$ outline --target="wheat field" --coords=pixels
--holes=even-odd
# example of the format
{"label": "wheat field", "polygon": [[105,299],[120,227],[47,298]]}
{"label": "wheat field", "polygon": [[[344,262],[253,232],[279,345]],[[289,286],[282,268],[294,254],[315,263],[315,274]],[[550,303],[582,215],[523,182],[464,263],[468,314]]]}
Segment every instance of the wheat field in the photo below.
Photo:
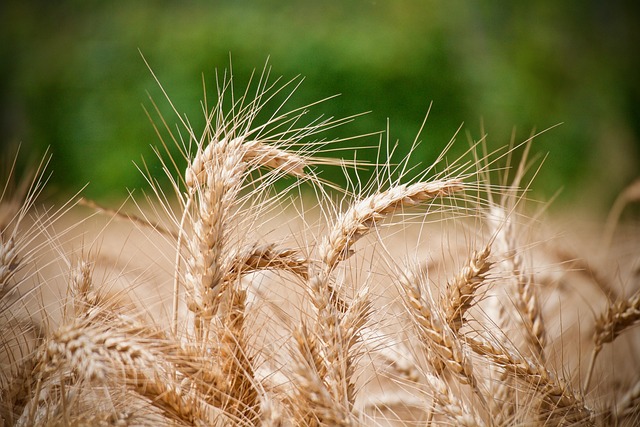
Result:
{"label": "wheat field", "polygon": [[[17,177],[8,162],[0,206],[1,426],[182,426],[401,426],[458,425],[473,426],[640,425],[640,356],[637,324],[640,319],[640,257],[637,224],[617,220],[626,204],[639,199],[637,183],[621,195],[606,226],[581,229],[577,221],[561,221],[528,195],[542,163],[534,154],[534,138],[489,153],[483,140],[466,143],[469,151],[453,160],[448,154],[453,138],[433,165],[415,166],[411,158],[393,159],[394,144],[381,134],[379,162],[372,164],[327,156],[334,141],[324,141],[322,134],[353,119],[321,118],[305,122],[307,109],[281,106],[264,123],[254,120],[276,94],[297,90],[297,80],[283,84],[266,70],[239,92],[228,74],[218,77],[214,105],[203,109],[207,125],[198,131],[177,113],[178,133],[166,118],[155,119],[168,186],[142,166],[150,187],[144,195],[110,208],[77,195],[58,206],[44,206],[37,199],[47,184],[47,155],[28,177]],[[361,169],[374,170],[371,180],[350,179],[345,189],[328,182],[318,170],[335,167],[351,177]],[[177,146],[181,156],[171,156],[167,146]]]}

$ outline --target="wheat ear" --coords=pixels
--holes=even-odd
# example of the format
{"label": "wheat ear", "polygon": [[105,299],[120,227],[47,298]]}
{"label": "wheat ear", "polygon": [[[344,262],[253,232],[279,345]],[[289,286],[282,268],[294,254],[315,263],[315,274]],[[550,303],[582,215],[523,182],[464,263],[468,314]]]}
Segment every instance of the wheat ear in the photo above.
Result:
{"label": "wheat ear", "polygon": [[595,327],[593,337],[594,345],[584,385],[584,390],[588,390],[595,365],[596,359],[604,344],[612,342],[622,333],[627,329],[640,321],[640,291],[638,291],[630,297],[608,305],[606,311],[596,319]]}
{"label": "wheat ear", "polygon": [[258,395],[254,373],[253,360],[248,350],[245,321],[246,292],[232,283],[226,303],[222,329],[218,334],[219,346],[218,353],[221,366],[222,379],[217,386],[223,400],[221,409],[232,418],[245,421],[251,424],[256,424],[260,416]]}
{"label": "wheat ear", "polygon": [[[211,153],[211,162],[205,162],[202,167],[206,172],[202,182],[198,179],[189,177],[193,176],[197,177],[202,154],[198,154],[187,170],[186,177],[189,192],[197,201],[193,215],[192,235],[187,244],[189,256],[186,261],[186,278],[188,293],[188,307],[194,314],[195,329],[198,337],[202,337],[217,309],[221,294],[220,286],[225,273],[223,265],[224,248],[228,239],[229,222],[246,172],[246,165],[243,161],[242,138],[231,139],[222,138],[218,140],[213,140],[207,148]],[[190,215],[185,210],[185,215]]]}
{"label": "wheat ear", "polygon": [[[126,324],[107,325],[95,325],[90,317],[61,327],[51,335],[41,352],[37,373],[41,386],[35,394],[32,408],[23,413],[23,422],[30,423],[36,417],[46,416],[49,411],[45,409],[35,411],[38,406],[53,404],[42,398],[50,394],[47,390],[75,381],[84,381],[109,387],[124,385],[146,399],[168,417],[179,422],[192,422],[205,419],[197,400],[182,396],[167,374],[170,371],[165,361],[157,357],[154,350],[160,351],[167,343],[158,342],[155,334],[149,339],[140,336],[140,330],[136,328],[130,331]],[[63,400],[65,389],[61,389]]]}
{"label": "wheat ear", "polygon": [[458,336],[446,322],[440,308],[431,302],[425,294],[426,286],[425,279],[426,273],[415,268],[410,268],[404,273],[400,275],[400,281],[403,291],[403,303],[416,328],[422,347],[426,350],[429,361],[438,375],[442,375],[445,370],[449,372],[463,384],[468,384],[473,390],[483,404],[486,402],[473,373],[471,358]]}
{"label": "wheat ear", "polygon": [[0,304],[15,288],[16,284],[11,282],[15,274],[21,266],[26,267],[33,258],[35,250],[22,251],[28,246],[47,224],[53,222],[60,213],[60,211],[53,213],[49,219],[37,218],[36,224],[23,229],[23,222],[29,216],[36,200],[46,183],[45,170],[51,157],[45,156],[32,174],[24,177],[17,183],[17,189],[12,190],[11,188],[17,178],[14,176],[17,159],[17,153],[7,176],[0,176],[0,260]]}
{"label": "wheat ear", "polygon": [[19,266],[18,249],[16,243],[16,235],[12,234],[9,238],[5,240],[3,235],[0,234],[0,300],[10,291],[10,287],[9,283],[14,274]]}
{"label": "wheat ear", "polygon": [[468,338],[467,342],[475,352],[485,357],[495,364],[505,369],[508,373],[532,386],[535,391],[541,396],[542,402],[539,415],[544,418],[546,422],[552,425],[559,425],[566,422],[573,423],[583,422],[587,425],[593,425],[593,413],[585,404],[581,396],[573,392],[566,382],[558,378],[542,364],[507,348],[503,345],[498,345],[486,340]]}
{"label": "wheat ear", "polygon": [[312,301],[316,310],[315,325],[310,331],[303,322],[295,333],[297,349],[296,387],[299,399],[307,403],[308,410],[298,414],[300,421],[313,425],[316,421],[321,425],[353,425],[358,423],[354,408],[356,394],[354,379],[355,370],[359,356],[357,349],[361,339],[361,333],[367,322],[371,311],[371,305],[368,299],[368,288],[363,288],[349,305],[339,308],[331,298],[328,283],[316,276],[309,281],[312,291]]}
{"label": "wheat ear", "polygon": [[410,207],[440,197],[448,196],[464,189],[463,183],[457,178],[443,181],[421,182],[408,185],[404,184],[395,186],[388,190],[371,195],[351,205],[337,220],[330,231],[328,237],[323,240],[319,248],[319,255],[325,265],[331,270],[341,261],[345,260],[353,254],[352,246],[355,242],[366,234],[381,220],[386,216],[404,207]]}
{"label": "wheat ear", "polygon": [[285,174],[302,178],[306,176],[304,169],[310,163],[308,158],[295,153],[272,146],[260,141],[252,140],[248,140],[242,135],[227,141],[227,137],[223,137],[220,141],[212,142],[199,153],[190,164],[185,173],[185,182],[188,188],[205,185],[207,178],[207,169],[213,165],[216,161],[216,156],[220,154],[216,145],[243,146],[242,162],[246,164],[273,169]]}
{"label": "wheat ear", "polygon": [[[386,216],[405,206],[412,206],[440,196],[445,196],[464,188],[460,180],[454,180],[396,186],[386,191],[374,194],[352,204],[333,224],[328,235],[320,244],[318,250],[320,261],[319,272],[308,279],[311,300],[316,311],[316,327],[312,333],[298,333],[298,351],[313,355],[311,348],[324,355],[322,358],[302,358],[308,367],[310,361],[321,366],[312,365],[318,375],[307,379],[303,384],[310,385],[325,384],[327,394],[343,408],[342,413],[346,414],[351,413],[355,396],[352,383],[354,364],[353,348],[361,329],[369,315],[368,303],[363,295],[350,305],[343,301],[331,284],[331,273],[339,263],[353,254],[352,245],[369,231]],[[312,391],[304,386],[299,392],[305,394]],[[350,419],[344,415],[343,419]]]}
{"label": "wheat ear", "polygon": [[436,412],[448,418],[454,425],[470,427],[483,427],[485,424],[479,416],[471,411],[466,405],[451,392],[450,388],[443,380],[436,376],[427,373],[425,376],[427,383],[430,387],[430,391],[433,393],[433,397],[436,404],[435,407]]}
{"label": "wheat ear", "polygon": [[262,270],[275,270],[288,271],[304,279],[308,279],[308,261],[298,250],[289,248],[280,248],[274,244],[253,244],[245,247],[232,256],[231,268],[225,280],[230,282],[239,276]]}
{"label": "wheat ear", "polygon": [[512,259],[515,274],[517,282],[516,306],[522,315],[522,319],[527,333],[527,340],[537,356],[544,360],[544,350],[546,343],[546,332],[542,315],[542,311],[539,303],[538,294],[532,273],[525,273],[522,260],[520,254],[516,253]]}
{"label": "wheat ear", "polygon": [[493,264],[488,259],[491,252],[491,246],[487,245],[482,251],[477,251],[473,253],[468,261],[452,281],[448,282],[441,304],[444,314],[445,321],[454,333],[458,333],[463,325],[465,313],[471,308],[476,290],[485,283],[487,273]]}
{"label": "wheat ear", "polygon": [[294,332],[297,350],[294,354],[295,398],[291,403],[296,425],[313,426],[349,426],[355,423],[353,416],[343,402],[337,402],[335,398],[327,384],[328,364],[322,348],[322,344],[315,333],[310,331],[305,324],[301,324]]}

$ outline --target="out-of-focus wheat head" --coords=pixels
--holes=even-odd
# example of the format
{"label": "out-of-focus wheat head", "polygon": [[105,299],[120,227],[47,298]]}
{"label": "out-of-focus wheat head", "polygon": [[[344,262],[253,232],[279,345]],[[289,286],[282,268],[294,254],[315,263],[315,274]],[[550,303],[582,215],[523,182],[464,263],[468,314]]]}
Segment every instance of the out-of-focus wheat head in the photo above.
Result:
{"label": "out-of-focus wheat head", "polygon": [[[370,425],[635,425],[640,419],[640,377],[637,324],[640,319],[637,246],[628,246],[627,224],[617,222],[624,205],[618,203],[601,241],[596,231],[574,238],[528,198],[528,190],[542,162],[528,160],[532,139],[488,154],[482,139],[456,160],[447,157],[451,141],[431,166],[416,166],[410,158],[394,159],[392,144],[381,136],[378,164],[368,165],[321,156],[333,149],[321,134],[354,118],[307,118],[310,106],[288,110],[286,105],[301,81],[271,81],[268,67],[238,92],[230,72],[216,76],[215,101],[203,100],[204,131],[198,132],[174,109],[183,131],[175,132],[153,103],[160,120],[152,119],[165,151],[157,151],[171,185],[165,189],[146,168],[150,194],[113,209],[76,197],[58,208],[37,205],[46,180],[46,160],[29,179],[16,179],[9,164],[0,201],[1,425],[204,425],[341,426]],[[344,190],[322,179],[322,167],[350,167],[355,173]],[[372,167],[374,176],[365,183],[353,178],[361,167]],[[408,169],[423,168],[409,180]],[[285,102],[265,111],[279,97]]]}

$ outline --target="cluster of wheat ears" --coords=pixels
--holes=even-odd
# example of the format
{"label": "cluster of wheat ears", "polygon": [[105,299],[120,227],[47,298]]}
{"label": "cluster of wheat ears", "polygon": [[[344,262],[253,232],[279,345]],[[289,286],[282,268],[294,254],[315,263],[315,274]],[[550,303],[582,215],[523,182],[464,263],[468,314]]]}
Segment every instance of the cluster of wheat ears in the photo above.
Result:
{"label": "cluster of wheat ears", "polygon": [[[521,161],[513,161],[514,144],[489,154],[481,141],[470,143],[468,152],[454,161],[447,160],[447,147],[435,162],[416,174],[408,158],[393,162],[393,145],[382,135],[378,165],[326,158],[334,142],[321,140],[322,132],[352,120],[323,118],[302,124],[308,107],[284,112],[284,104],[259,125],[256,118],[275,96],[294,92],[299,81],[270,83],[267,70],[237,94],[227,73],[216,79],[217,97],[211,109],[203,102],[206,126],[200,135],[178,114],[178,133],[161,118],[157,130],[164,147],[175,143],[182,156],[158,150],[171,185],[167,192],[145,167],[151,192],[113,211],[77,196],[59,207],[41,207],[37,200],[47,180],[46,158],[29,180],[17,180],[8,172],[0,207],[0,254],[1,388],[0,425],[258,425],[283,426],[422,425],[632,425],[640,421],[640,374],[637,332],[630,328],[640,320],[637,246],[630,246],[620,223],[604,241],[562,245],[567,236],[548,229],[544,209],[529,212],[528,187],[539,163],[526,160],[530,140],[523,143]],[[341,167],[351,178],[342,190],[323,179],[320,170]],[[375,172],[365,183],[356,178],[364,166]]]}

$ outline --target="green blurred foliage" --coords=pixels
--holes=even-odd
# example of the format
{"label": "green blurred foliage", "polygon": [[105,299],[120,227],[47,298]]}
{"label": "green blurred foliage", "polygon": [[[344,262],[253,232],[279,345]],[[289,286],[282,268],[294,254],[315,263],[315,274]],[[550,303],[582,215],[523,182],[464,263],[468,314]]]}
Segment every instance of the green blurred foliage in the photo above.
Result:
{"label": "green blurred foliage", "polygon": [[[434,103],[425,129],[418,138],[424,142],[412,153],[415,163],[430,164],[463,122],[452,157],[467,149],[469,139],[478,140],[486,133],[490,149],[526,139],[532,133],[563,123],[538,138],[533,151],[550,154],[535,186],[545,198],[564,187],[563,203],[578,203],[591,198],[604,206],[640,171],[640,93],[637,18],[633,5],[600,1],[533,2],[339,1],[318,2],[240,1],[186,1],[113,2],[68,0],[55,2],[4,1],[0,7],[0,45],[1,139],[3,144],[22,142],[26,150],[41,153],[49,145],[54,155],[52,186],[66,193],[90,182],[85,194],[98,199],[121,198],[130,189],[145,187],[144,178],[131,161],[141,164],[141,155],[153,172],[162,170],[150,147],[160,142],[144,110],[154,111],[148,95],[154,98],[170,125],[178,122],[139,53],[143,54],[178,110],[187,116],[197,131],[203,124],[200,102],[203,97],[203,75],[211,98],[215,93],[215,70],[228,69],[231,56],[237,87],[241,89],[253,69],[261,70],[268,57],[273,75],[288,80],[299,74],[306,78],[289,105],[293,108],[336,94],[342,95],[312,108],[310,118],[322,114],[338,117],[371,112],[328,134],[327,139],[384,130],[389,120],[391,141],[399,140],[398,156],[408,153],[430,104]],[[347,146],[378,144],[378,136],[349,142]],[[375,160],[376,150],[364,150],[356,156]],[[339,153],[353,159],[354,149]]]}

